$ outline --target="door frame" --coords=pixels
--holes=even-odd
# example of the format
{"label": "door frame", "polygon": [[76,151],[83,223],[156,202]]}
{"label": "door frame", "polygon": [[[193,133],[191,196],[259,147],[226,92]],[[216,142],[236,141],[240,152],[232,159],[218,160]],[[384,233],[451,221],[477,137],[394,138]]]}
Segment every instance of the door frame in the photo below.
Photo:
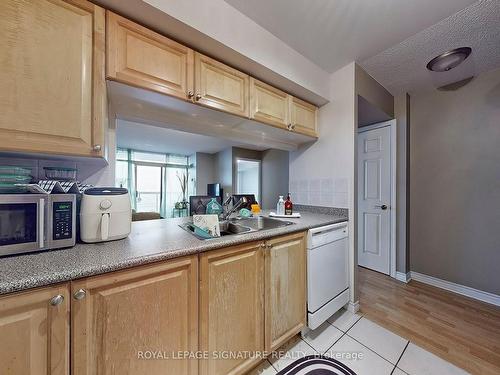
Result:
{"label": "door frame", "polygon": [[[239,186],[238,185],[238,160],[256,162],[260,163],[259,164],[259,175],[258,194],[258,198],[262,201],[262,160],[260,159],[255,158],[239,157],[235,157],[234,162],[234,172],[235,170],[233,181],[233,194],[245,194],[243,193],[238,193]],[[262,202],[261,201],[258,203],[262,204]]]}
{"label": "door frame", "polygon": [[[396,268],[397,264],[396,257],[397,235],[396,237],[397,229],[396,225],[397,215],[397,122],[395,118],[391,120],[366,126],[357,129],[357,135],[369,131],[386,127],[390,127],[390,152],[391,158],[390,165],[390,191],[391,195],[390,202],[390,253],[389,255],[390,259],[390,275],[392,278],[396,278]],[[356,147],[356,156],[359,150]],[[359,203],[360,196],[358,196],[357,198]],[[357,237],[361,234],[357,233]]]}

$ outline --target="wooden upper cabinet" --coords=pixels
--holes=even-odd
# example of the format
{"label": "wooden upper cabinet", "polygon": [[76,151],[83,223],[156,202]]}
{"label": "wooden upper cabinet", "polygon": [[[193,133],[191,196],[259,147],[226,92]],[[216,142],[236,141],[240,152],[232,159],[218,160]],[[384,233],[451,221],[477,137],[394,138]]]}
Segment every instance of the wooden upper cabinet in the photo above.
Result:
{"label": "wooden upper cabinet", "polygon": [[195,101],[205,106],[245,117],[249,117],[249,76],[220,62],[196,52],[195,55]]}
{"label": "wooden upper cabinet", "polygon": [[[215,352],[222,355],[244,351],[248,352],[263,351],[264,347],[264,263],[263,250],[260,243],[252,243],[204,253],[200,255],[200,351]],[[233,358],[227,359],[211,357],[200,361],[200,375],[229,375],[244,374],[252,367],[259,362],[259,358]]]}
{"label": "wooden upper cabinet", "polygon": [[[192,256],[89,278],[72,282],[73,301],[71,310],[72,318],[72,375],[136,375],[140,374],[185,375],[198,375],[197,360],[181,359],[170,359],[179,352],[196,352],[198,347],[198,256]],[[157,352],[157,359],[151,359],[152,352]],[[158,354],[164,357],[158,360]]]}
{"label": "wooden upper cabinet", "polygon": [[140,87],[177,97],[187,100],[189,92],[193,93],[193,50],[107,10],[107,78]]}
{"label": "wooden upper cabinet", "polygon": [[0,374],[5,375],[69,375],[69,291],[67,285],[46,288],[0,297]]}
{"label": "wooden upper cabinet", "polygon": [[0,150],[67,154],[71,155],[98,156],[103,155],[104,125],[106,113],[106,99],[104,67],[105,57],[105,10],[85,0],[33,0],[29,1],[1,0],[0,5],[0,66]]}
{"label": "wooden upper cabinet", "polygon": [[290,95],[267,84],[253,78],[250,78],[250,118],[281,128],[287,128],[289,122],[290,102]]}
{"label": "wooden upper cabinet", "polygon": [[311,104],[297,98],[292,97],[290,104],[290,110],[291,122],[292,130],[302,134],[317,137],[317,107]]}
{"label": "wooden upper cabinet", "polygon": [[306,322],[306,254],[305,233],[300,233],[277,238],[267,241],[267,247],[265,256],[266,288],[265,308],[266,314],[266,350],[271,351],[276,349],[300,331]]}

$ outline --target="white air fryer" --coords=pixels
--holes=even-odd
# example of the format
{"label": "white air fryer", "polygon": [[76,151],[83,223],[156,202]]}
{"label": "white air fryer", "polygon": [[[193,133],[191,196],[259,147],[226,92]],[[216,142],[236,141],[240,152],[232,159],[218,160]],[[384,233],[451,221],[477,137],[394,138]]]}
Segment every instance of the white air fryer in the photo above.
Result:
{"label": "white air fryer", "polygon": [[131,228],[131,219],[132,213],[131,208],[130,197],[127,189],[123,188],[107,187],[101,187],[99,188],[90,188],[85,190],[82,197],[80,212],[80,237],[83,242],[92,243],[116,240],[125,238],[130,234]]}

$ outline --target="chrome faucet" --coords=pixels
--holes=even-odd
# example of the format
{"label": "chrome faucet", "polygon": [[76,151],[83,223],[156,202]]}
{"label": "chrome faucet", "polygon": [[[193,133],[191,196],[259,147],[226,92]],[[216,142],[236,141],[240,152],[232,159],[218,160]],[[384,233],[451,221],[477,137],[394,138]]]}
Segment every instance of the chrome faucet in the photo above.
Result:
{"label": "chrome faucet", "polygon": [[221,220],[224,221],[228,220],[229,217],[240,208],[244,205],[248,203],[248,201],[246,197],[242,197],[236,204],[235,203],[231,209],[227,209],[227,208],[229,204],[230,200],[232,200],[232,196],[230,196],[224,201],[223,205],[224,211],[221,215]]}

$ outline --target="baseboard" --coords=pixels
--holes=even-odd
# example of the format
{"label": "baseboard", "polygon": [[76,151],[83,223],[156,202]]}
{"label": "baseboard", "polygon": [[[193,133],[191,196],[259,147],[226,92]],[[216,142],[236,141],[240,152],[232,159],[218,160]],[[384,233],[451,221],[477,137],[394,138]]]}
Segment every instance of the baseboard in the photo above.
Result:
{"label": "baseboard", "polygon": [[479,290],[466,286],[443,280],[416,272],[412,271],[411,274],[411,279],[443,289],[474,299],[494,305],[500,306],[500,295],[495,294]]}
{"label": "baseboard", "polygon": [[411,274],[410,272],[406,273],[401,272],[397,271],[396,274],[395,278],[399,281],[406,283],[408,283],[411,279]]}
{"label": "baseboard", "polygon": [[345,305],[345,307],[348,311],[352,313],[356,313],[358,312],[360,308],[359,301],[355,301],[357,302],[349,302],[349,303]]}

